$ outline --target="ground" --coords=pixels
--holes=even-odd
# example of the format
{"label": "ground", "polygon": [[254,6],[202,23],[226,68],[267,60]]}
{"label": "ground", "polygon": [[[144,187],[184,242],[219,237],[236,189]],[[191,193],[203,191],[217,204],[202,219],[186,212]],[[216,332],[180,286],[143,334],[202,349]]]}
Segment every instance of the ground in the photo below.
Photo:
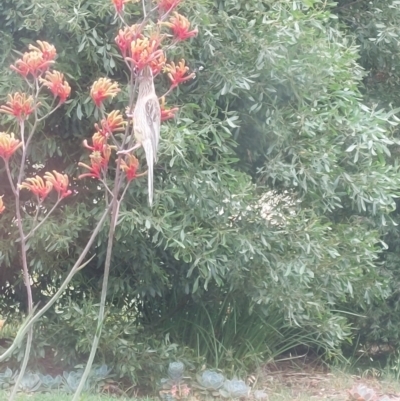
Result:
{"label": "ground", "polygon": [[[346,373],[346,369],[336,369],[328,368],[323,364],[307,360],[286,360],[261,367],[258,373],[248,378],[253,387],[264,391],[268,396],[264,401],[316,401],[320,400],[339,401],[349,400],[349,390],[354,386],[363,384],[375,390],[378,397],[385,395],[388,396],[387,400],[400,401],[400,383],[377,370],[369,369],[360,374]],[[51,393],[53,394],[21,394],[17,397],[17,401],[67,401],[71,400],[71,395]],[[127,401],[128,398],[103,395],[84,395],[81,401]],[[8,401],[7,393],[0,392],[0,401]],[[160,401],[146,397],[138,401]],[[200,401],[199,397],[189,397],[188,401]]]}
{"label": "ground", "polygon": [[392,400],[400,401],[400,385],[397,381],[380,371],[372,369],[366,370],[361,374],[356,374],[348,373],[349,369],[344,368],[340,369],[336,369],[328,368],[320,363],[305,361],[290,360],[274,364],[270,364],[265,367],[265,374],[260,385],[268,395],[268,401],[295,401],[318,400],[343,401],[349,399],[349,390],[356,386],[363,384],[375,391],[378,397],[386,395]]}

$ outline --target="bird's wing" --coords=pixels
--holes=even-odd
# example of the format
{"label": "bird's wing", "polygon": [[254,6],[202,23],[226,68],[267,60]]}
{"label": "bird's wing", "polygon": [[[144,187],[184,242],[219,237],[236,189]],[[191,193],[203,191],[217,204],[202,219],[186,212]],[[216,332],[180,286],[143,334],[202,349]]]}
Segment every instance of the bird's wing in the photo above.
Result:
{"label": "bird's wing", "polygon": [[161,115],[161,111],[159,101],[157,97],[153,96],[146,101],[145,106],[146,118],[148,127],[150,127],[150,139],[153,149],[153,153],[155,161],[157,158],[157,152],[159,141],[160,133]]}

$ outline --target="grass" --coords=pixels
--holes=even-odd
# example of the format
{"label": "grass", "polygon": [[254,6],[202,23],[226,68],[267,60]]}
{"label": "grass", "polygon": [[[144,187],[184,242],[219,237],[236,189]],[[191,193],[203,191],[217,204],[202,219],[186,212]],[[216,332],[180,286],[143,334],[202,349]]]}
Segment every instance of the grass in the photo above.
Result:
{"label": "grass", "polygon": [[374,390],[378,396],[388,395],[397,401],[400,394],[400,383],[393,375],[389,376],[387,372],[369,369],[362,372],[356,371],[350,371],[345,368],[340,370],[326,369],[319,367],[310,366],[306,364],[296,365],[292,363],[280,367],[279,364],[276,370],[267,371],[260,385],[268,395],[268,401],[317,401],[321,400],[338,401],[349,400],[348,392],[352,387],[362,384]]}
{"label": "grass", "polygon": [[[378,396],[387,395],[394,399],[400,395],[400,383],[393,375],[389,376],[387,371],[369,369],[362,372],[355,370],[344,369],[338,370],[328,369],[324,366],[313,361],[306,361],[298,362],[291,360],[287,360],[265,366],[253,376],[247,378],[254,388],[262,391],[269,396],[265,401],[317,401],[321,400],[336,401],[343,401],[348,399],[348,391],[355,385],[363,384],[375,390]],[[55,392],[50,394],[19,394],[16,401],[71,401],[71,395]],[[159,399],[146,397],[134,398],[129,398],[101,395],[83,395],[81,401],[129,401],[133,400],[140,401],[159,401]],[[182,401],[202,401],[201,397],[196,394]],[[8,393],[0,391],[0,401],[8,401]],[[220,398],[215,398],[215,401],[225,401]],[[253,397],[247,401],[256,401]]]}
{"label": "grass", "polygon": [[[19,393],[15,401],[70,401],[72,397],[72,394],[58,393],[54,392],[54,393],[20,394]],[[134,399],[130,398],[117,397],[102,395],[91,395],[83,394],[80,401],[131,401]],[[8,401],[8,395],[5,391],[0,391],[0,401]],[[148,398],[143,398],[139,401],[155,401],[154,399]]]}

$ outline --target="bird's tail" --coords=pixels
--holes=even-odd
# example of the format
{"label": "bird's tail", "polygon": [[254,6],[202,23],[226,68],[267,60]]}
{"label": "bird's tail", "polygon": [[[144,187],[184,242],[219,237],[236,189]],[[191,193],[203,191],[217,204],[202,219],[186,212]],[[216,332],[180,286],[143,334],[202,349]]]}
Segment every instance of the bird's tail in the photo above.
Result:
{"label": "bird's tail", "polygon": [[145,152],[147,165],[148,167],[148,189],[149,205],[152,206],[153,198],[153,177],[154,157],[154,153],[152,144],[150,140],[145,140],[142,144],[143,147]]}

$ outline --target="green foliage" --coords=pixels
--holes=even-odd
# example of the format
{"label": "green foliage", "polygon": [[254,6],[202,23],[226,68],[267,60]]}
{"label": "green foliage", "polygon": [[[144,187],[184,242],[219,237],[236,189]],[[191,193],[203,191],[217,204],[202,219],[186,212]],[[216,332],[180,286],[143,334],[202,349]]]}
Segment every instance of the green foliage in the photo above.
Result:
{"label": "green foliage", "polygon": [[[106,361],[117,376],[152,387],[171,360],[206,358],[210,367],[245,370],[253,364],[304,343],[332,357],[343,342],[351,337],[348,314],[371,310],[371,319],[381,322],[382,300],[392,293],[391,303],[397,308],[396,285],[397,249],[393,240],[394,261],[383,252],[385,235],[392,234],[400,177],[394,154],[398,148],[396,108],[394,92],[379,98],[389,88],[370,82],[362,66],[374,71],[384,65],[396,70],[397,28],[383,21],[388,17],[395,20],[399,2],[374,1],[372,6],[359,3],[360,14],[353,18],[345,2],[253,0],[198,1],[186,0],[182,9],[199,27],[199,36],[184,48],[189,66],[205,65],[193,83],[172,96],[170,103],[182,105],[176,122],[162,126],[161,150],[155,173],[155,208],[148,210],[144,183],[135,181],[129,191],[115,235],[108,313],[100,344],[99,363]],[[113,40],[117,29],[108,2],[92,0],[78,4],[71,0],[41,2],[22,0],[0,4],[2,66],[0,98],[20,84],[9,77],[8,66],[14,59],[12,48],[19,50],[37,39],[53,40],[59,52],[60,67],[73,85],[73,99],[44,126],[32,151],[29,173],[39,161],[47,169],[56,165],[75,175],[77,163],[83,156],[78,144],[92,133],[94,109],[88,101],[88,88],[98,76],[111,75],[125,84],[125,74]],[[103,196],[92,181],[74,182],[75,196],[32,237],[28,252],[36,299],[46,301],[73,263],[103,207]],[[36,335],[40,343],[57,350],[56,361],[71,366],[87,354],[95,325],[94,294],[98,294],[105,254],[106,226],[93,249],[94,260],[75,277],[63,301],[43,321]],[[13,246],[16,236],[11,205],[2,217],[0,249],[0,301],[9,314],[23,309],[18,250]],[[176,61],[184,55],[177,50],[173,56]],[[131,4],[132,20],[138,5]],[[387,269],[382,269],[381,261],[387,261]],[[373,11],[379,2],[382,12]],[[363,322],[351,320],[358,328]]]}
{"label": "green foliage", "polygon": [[[47,392],[56,390],[65,393],[70,393],[75,391],[79,383],[79,380],[82,375],[82,371],[77,371],[63,372],[63,376],[52,376],[48,374],[44,375],[40,373],[34,373],[30,371],[25,373],[21,381],[19,388],[23,393]],[[87,381],[86,390],[90,389],[94,390],[97,384],[102,382],[109,377],[110,370],[105,364],[93,370],[88,382]],[[18,371],[13,372],[10,368],[6,368],[4,372],[0,374],[0,389],[8,389],[11,385],[15,384],[16,378]]]}
{"label": "green foliage", "polygon": [[198,375],[197,380],[201,387],[209,391],[215,391],[222,387],[224,383],[225,379],[223,375],[217,372],[208,370],[206,370],[200,375]]}
{"label": "green foliage", "polygon": [[12,383],[14,382],[15,376],[15,375],[10,368],[7,367],[4,371],[5,372],[0,372],[0,389],[5,389],[9,388]]}
{"label": "green foliage", "polygon": [[220,389],[220,393],[222,397],[232,399],[246,397],[249,395],[250,389],[245,383],[243,380],[238,380],[235,379],[231,380],[226,380],[224,384],[222,389]]}
{"label": "green foliage", "polygon": [[[359,47],[360,63],[365,70],[365,76],[362,89],[364,96],[365,102],[373,107],[384,107],[388,110],[400,107],[398,97],[400,56],[399,47],[399,31],[397,21],[400,15],[400,3],[396,1],[383,1],[375,0],[367,3],[339,1],[334,11],[345,26],[349,35],[355,38]],[[386,248],[380,257],[380,262],[377,267],[383,280],[390,284],[385,294],[385,299],[381,301],[377,299],[361,311],[356,304],[347,306],[354,311],[358,310],[366,317],[362,319],[353,319],[353,324],[360,329],[359,333],[362,343],[388,343],[395,347],[399,344],[399,332],[400,322],[398,317],[399,259],[399,233],[398,226],[394,226],[371,216],[372,223],[378,227],[382,234],[382,238],[386,244]],[[387,165],[397,166],[398,146],[389,146],[390,153],[386,160]],[[389,218],[398,223],[398,200],[395,209]],[[394,139],[399,140],[397,128],[394,133]]]}

